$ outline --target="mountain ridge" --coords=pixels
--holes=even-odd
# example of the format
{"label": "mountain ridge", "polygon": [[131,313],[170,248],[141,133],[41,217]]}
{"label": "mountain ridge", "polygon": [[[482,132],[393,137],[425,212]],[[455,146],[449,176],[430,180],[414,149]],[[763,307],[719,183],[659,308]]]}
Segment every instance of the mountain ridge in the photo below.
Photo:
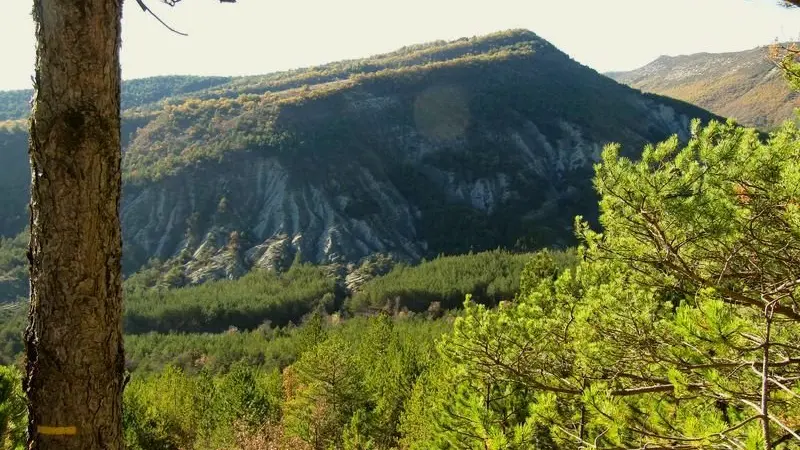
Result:
{"label": "mountain ridge", "polygon": [[793,119],[794,108],[800,107],[800,94],[789,89],[780,70],[769,58],[769,47],[762,46],[738,52],[712,53],[705,52],[687,55],[662,56],[642,67],[631,71],[609,72],[604,75],[639,90],[675,98],[695,104],[722,116],[734,118],[745,125],[767,130],[775,128],[784,121]]}
{"label": "mountain ridge", "polygon": [[[149,102],[140,101],[123,112],[124,178],[122,213],[125,273],[131,273],[156,258],[178,285],[220,278],[235,278],[253,268],[280,269],[296,259],[320,263],[354,262],[378,252],[404,260],[502,247],[524,249],[568,245],[575,241],[571,229],[574,215],[596,216],[596,201],[590,181],[603,144],[621,141],[634,157],[645,144],[676,134],[686,139],[690,118],[717,118],[706,111],[673,99],[639,93],[571,60],[567,55],[529,31],[513,30],[481,37],[412,46],[376,57],[269,75],[208,81],[211,85]],[[18,221],[0,226],[0,234],[13,235],[25,225],[26,180],[19,176],[0,201],[3,217],[17,217]],[[0,157],[19,165],[26,161],[24,125],[18,120],[0,127]],[[138,82],[144,100],[164,91],[155,79]]]}

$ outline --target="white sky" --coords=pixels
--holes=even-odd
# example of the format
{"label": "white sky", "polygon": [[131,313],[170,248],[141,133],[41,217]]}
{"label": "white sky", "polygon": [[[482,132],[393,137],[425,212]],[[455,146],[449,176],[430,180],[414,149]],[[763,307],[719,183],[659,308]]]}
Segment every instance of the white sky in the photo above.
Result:
{"label": "white sky", "polygon": [[[122,55],[123,79],[166,74],[205,74],[228,75],[258,74],[385,52],[410,44],[478,35],[511,28],[526,28],[545,38],[577,60],[602,72],[637,68],[664,54],[671,55],[744,50],[777,40],[800,40],[800,9],[788,10],[777,5],[777,0],[345,0],[240,0],[235,4],[220,4],[215,0],[185,0],[173,8],[148,0],[151,7],[172,26],[191,35],[187,37],[175,36],[140,10],[134,0],[125,0]],[[30,88],[34,54],[33,25],[29,12],[32,2],[28,0],[0,0],[0,89]]]}

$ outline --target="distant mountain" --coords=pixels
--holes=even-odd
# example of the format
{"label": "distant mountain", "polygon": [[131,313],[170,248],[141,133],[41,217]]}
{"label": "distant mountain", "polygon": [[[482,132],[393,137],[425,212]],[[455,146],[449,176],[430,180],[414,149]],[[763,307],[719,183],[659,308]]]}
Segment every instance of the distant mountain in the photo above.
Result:
{"label": "distant mountain", "polygon": [[622,83],[643,91],[671,97],[695,104],[723,116],[735,118],[740,123],[766,130],[774,128],[787,119],[792,119],[794,109],[800,107],[800,94],[791,91],[779,70],[768,57],[768,47],[760,47],[748,51],[715,54],[705,53],[674,57],[662,56],[644,67],[628,72],[611,72],[608,76]]}
{"label": "distant mountain", "polygon": [[[149,78],[123,81],[121,90],[123,110],[159,101],[167,97],[199,91],[231,81],[232,77],[172,76],[161,76]],[[30,111],[30,102],[33,92],[31,89],[26,90],[0,91],[0,121],[26,118]]]}
{"label": "distant mountain", "polygon": [[[593,218],[598,211],[592,185],[592,166],[606,142],[621,142],[632,156],[645,144],[677,134],[686,139],[691,118],[714,118],[709,112],[679,101],[638,92],[582,66],[531,32],[517,30],[475,38],[410,46],[389,54],[269,75],[209,81],[212,85],[194,90],[179,78],[139,80],[140,100],[130,100],[132,82],[127,84],[123,128],[125,181],[122,208],[125,268],[129,274],[155,258],[167,262],[163,270],[179,283],[238,276],[253,267],[280,268],[297,259],[314,262],[352,262],[375,253],[388,253],[405,260],[500,247],[525,249],[573,243],[572,220],[577,213]],[[25,133],[22,121],[10,121],[0,126],[0,183],[0,234],[13,235],[25,226],[27,185]]]}

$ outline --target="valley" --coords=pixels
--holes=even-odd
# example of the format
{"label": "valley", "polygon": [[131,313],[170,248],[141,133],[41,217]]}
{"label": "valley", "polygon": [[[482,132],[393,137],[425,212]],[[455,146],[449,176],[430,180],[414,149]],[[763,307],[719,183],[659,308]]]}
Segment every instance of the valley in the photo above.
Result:
{"label": "valley", "polygon": [[[477,37],[412,45],[385,54],[258,76],[167,76],[125,81],[122,87],[122,232],[124,364],[123,445],[133,450],[213,450],[644,449],[798,449],[790,430],[800,425],[798,391],[800,316],[795,269],[800,260],[798,193],[800,178],[800,132],[790,119],[798,98],[757,50],[727,55],[663,57],[637,71],[602,74],[579,63],[532,31],[516,29]],[[27,147],[30,91],[0,91],[0,416],[0,448],[21,448],[25,433],[23,332],[28,321],[29,169]],[[756,130],[725,122],[730,115]]]}

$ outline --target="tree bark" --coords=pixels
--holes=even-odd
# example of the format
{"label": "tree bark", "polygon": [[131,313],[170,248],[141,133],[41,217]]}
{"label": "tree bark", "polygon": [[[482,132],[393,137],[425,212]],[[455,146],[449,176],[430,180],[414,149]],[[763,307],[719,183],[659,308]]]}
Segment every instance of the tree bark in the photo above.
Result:
{"label": "tree bark", "polygon": [[121,315],[122,309],[120,265],[121,243],[119,211],[121,181],[120,108],[120,74],[119,55],[122,0],[34,0],[37,46],[34,106],[30,123],[30,159],[32,167],[30,269],[31,290],[30,321],[25,334],[27,362],[24,388],[28,398],[29,420],[29,449],[122,449],[121,405],[124,364]]}

